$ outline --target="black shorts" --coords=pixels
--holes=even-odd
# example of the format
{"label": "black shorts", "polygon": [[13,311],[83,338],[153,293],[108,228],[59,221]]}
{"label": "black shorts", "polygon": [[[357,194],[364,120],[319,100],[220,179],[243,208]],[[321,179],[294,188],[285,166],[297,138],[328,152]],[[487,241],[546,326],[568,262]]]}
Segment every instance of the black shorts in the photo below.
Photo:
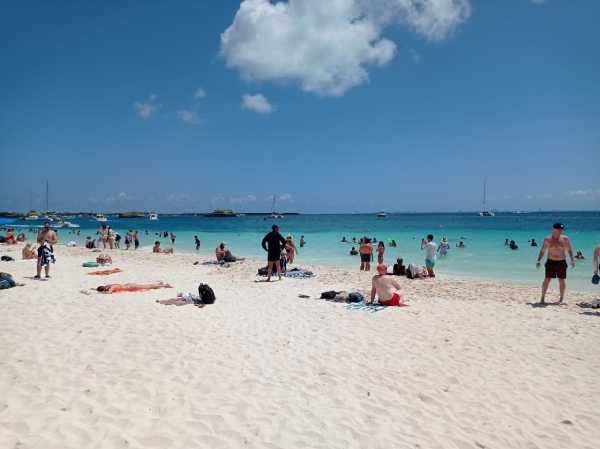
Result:
{"label": "black shorts", "polygon": [[269,252],[268,255],[268,262],[279,262],[280,260],[281,254],[280,250],[279,252]]}
{"label": "black shorts", "polygon": [[567,275],[567,268],[568,266],[566,260],[552,260],[548,259],[545,264],[545,278],[553,278],[566,279]]}
{"label": "black shorts", "polygon": [[369,254],[362,254],[361,252],[360,256],[361,262],[366,263],[372,262],[371,261],[371,255]]}

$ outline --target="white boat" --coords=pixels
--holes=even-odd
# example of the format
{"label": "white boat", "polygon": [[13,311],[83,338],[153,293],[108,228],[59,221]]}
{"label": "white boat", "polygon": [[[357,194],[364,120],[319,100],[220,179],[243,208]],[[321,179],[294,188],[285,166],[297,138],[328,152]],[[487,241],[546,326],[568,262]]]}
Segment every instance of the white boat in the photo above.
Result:
{"label": "white boat", "polygon": [[150,219],[148,220],[154,221],[158,220],[158,214],[154,213],[150,213],[148,217]]}
{"label": "white boat", "polygon": [[283,219],[284,217],[284,215],[275,211],[276,197],[276,195],[273,195],[272,210],[272,214],[271,212],[270,218],[277,219]]}
{"label": "white boat", "polygon": [[107,222],[108,220],[106,216],[104,214],[98,213],[95,217],[96,221],[101,222]]}
{"label": "white boat", "polygon": [[387,217],[387,213],[383,212],[381,212],[377,214],[377,217],[380,218],[385,218]]}
{"label": "white boat", "polygon": [[34,214],[35,215],[29,215],[24,218],[24,220],[31,221],[39,220],[39,216]]}
{"label": "white boat", "polygon": [[68,221],[64,221],[63,224],[64,227],[71,228],[80,228],[80,225],[78,224],[73,223]]}
{"label": "white boat", "polygon": [[495,213],[492,211],[487,209],[486,205],[487,187],[487,181],[485,178],[483,188],[483,196],[482,207],[479,214],[482,217],[495,217]]}

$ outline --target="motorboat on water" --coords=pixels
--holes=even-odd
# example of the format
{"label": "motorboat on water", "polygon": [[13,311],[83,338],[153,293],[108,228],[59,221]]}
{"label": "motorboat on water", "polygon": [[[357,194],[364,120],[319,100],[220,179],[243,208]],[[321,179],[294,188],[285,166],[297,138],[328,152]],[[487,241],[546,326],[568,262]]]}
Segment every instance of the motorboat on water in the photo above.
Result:
{"label": "motorboat on water", "polygon": [[387,217],[387,213],[383,212],[381,212],[377,214],[377,217],[380,218],[385,218]]}
{"label": "motorboat on water", "polygon": [[98,213],[95,217],[96,221],[101,222],[107,222],[108,220],[106,216],[104,214]]}
{"label": "motorboat on water", "polygon": [[150,219],[148,220],[154,221],[158,220],[158,214],[154,213],[150,213],[148,217]]}

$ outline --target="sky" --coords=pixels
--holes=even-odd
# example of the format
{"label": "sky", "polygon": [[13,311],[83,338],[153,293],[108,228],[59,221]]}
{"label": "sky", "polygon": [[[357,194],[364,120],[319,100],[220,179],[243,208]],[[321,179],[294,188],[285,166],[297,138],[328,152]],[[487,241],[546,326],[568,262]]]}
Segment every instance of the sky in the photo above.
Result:
{"label": "sky", "polygon": [[593,0],[338,0],[133,2],[113,1],[91,2],[5,2],[0,21],[0,210],[45,210],[45,181],[50,181],[50,210],[110,212],[115,211],[201,212],[227,207],[239,211],[270,211],[273,194],[277,197],[276,210],[305,212],[437,211],[478,210],[481,206],[483,182],[487,179],[488,207],[498,210],[600,210],[600,2]]}

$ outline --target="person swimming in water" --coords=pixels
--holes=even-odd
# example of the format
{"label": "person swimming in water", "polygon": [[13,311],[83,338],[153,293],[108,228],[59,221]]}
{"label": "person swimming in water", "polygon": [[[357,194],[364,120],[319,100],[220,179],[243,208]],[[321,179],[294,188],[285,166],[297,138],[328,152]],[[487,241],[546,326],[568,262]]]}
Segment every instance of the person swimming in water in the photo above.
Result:
{"label": "person swimming in water", "polygon": [[518,246],[514,240],[511,240],[509,246],[510,249],[513,250],[518,250],[519,247]]}
{"label": "person swimming in water", "polygon": [[582,252],[583,251],[578,250],[575,256],[575,259],[582,260],[586,259],[585,258]]}
{"label": "person swimming in water", "polygon": [[349,254],[352,256],[358,255],[359,254],[357,250],[356,250],[354,246],[353,246],[350,251]]}
{"label": "person swimming in water", "polygon": [[342,243],[347,243],[347,240],[345,236],[343,236],[341,240]]}

